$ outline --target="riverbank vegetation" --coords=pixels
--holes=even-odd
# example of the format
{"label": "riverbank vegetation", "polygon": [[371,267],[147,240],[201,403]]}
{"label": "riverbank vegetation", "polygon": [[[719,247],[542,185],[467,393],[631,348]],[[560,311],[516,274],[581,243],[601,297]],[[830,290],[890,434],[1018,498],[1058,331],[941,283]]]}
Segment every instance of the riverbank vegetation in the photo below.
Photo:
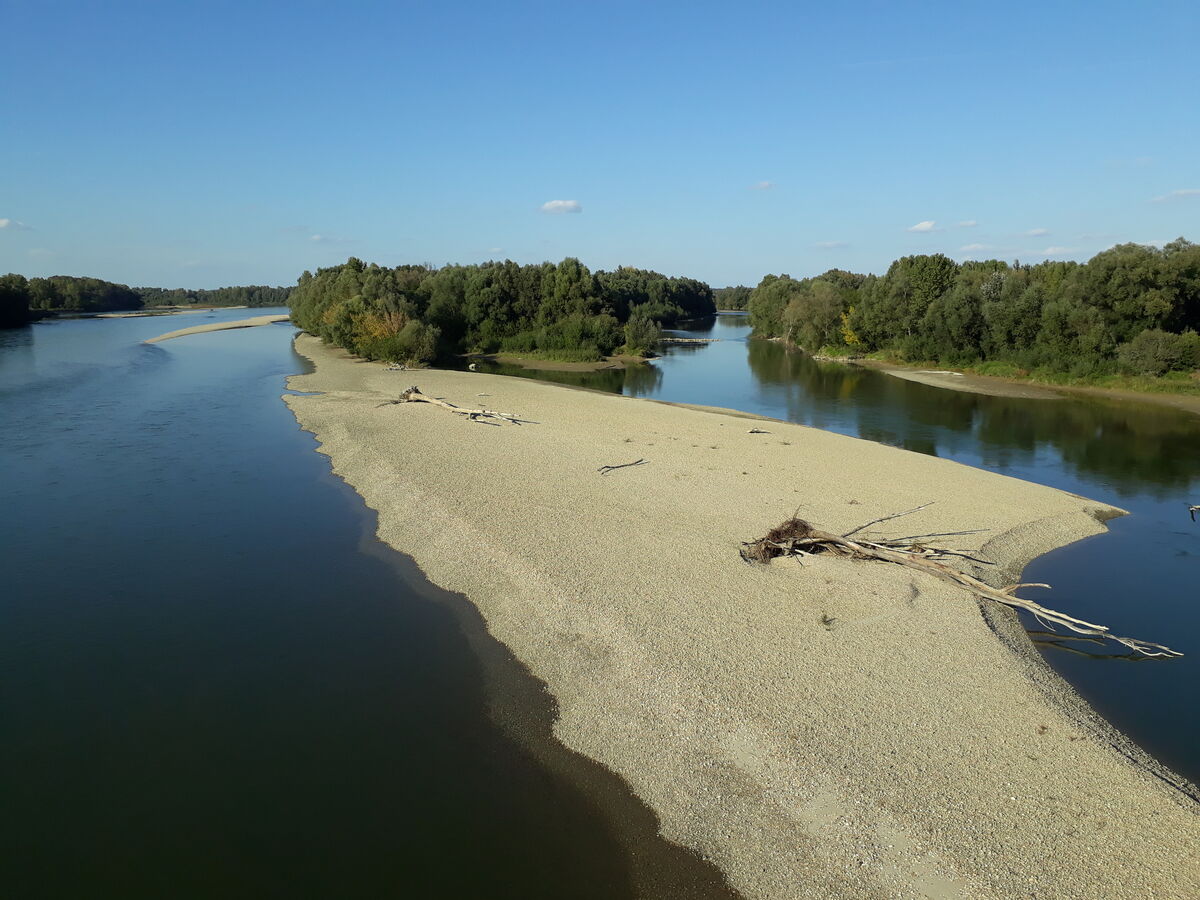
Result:
{"label": "riverbank vegetation", "polygon": [[620,350],[629,355],[646,355],[654,351],[661,327],[715,312],[712,289],[702,282],[629,267],[592,272],[576,258],[525,266],[509,261],[471,265],[383,267],[352,258],[343,265],[303,273],[290,298],[293,320],[302,329],[362,357],[417,365],[458,353],[516,353],[570,361],[597,361]]}
{"label": "riverbank vegetation", "polygon": [[901,362],[953,365],[987,374],[1065,382],[1143,386],[1151,378],[1164,389],[1200,390],[1194,374],[1200,363],[1200,246],[1180,238],[1160,248],[1134,244],[1117,245],[1084,263],[1048,261],[1032,266],[995,260],[957,263],[941,254],[904,257],[894,262],[883,277],[832,270],[815,278],[797,280],[785,275],[767,275],[749,297],[750,320],[758,336],[780,338],[822,356],[872,355]]}

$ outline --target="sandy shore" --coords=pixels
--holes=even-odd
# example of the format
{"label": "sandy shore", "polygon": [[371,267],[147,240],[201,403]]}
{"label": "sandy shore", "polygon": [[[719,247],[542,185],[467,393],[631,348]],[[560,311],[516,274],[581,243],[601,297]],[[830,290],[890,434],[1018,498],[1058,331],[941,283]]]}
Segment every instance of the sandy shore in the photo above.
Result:
{"label": "sandy shore", "polygon": [[189,335],[201,333],[266,325],[286,321],[291,317],[287,314],[277,314],[254,317],[240,320],[202,325],[176,330],[145,340],[144,343],[151,344]]}
{"label": "sandy shore", "polygon": [[[837,531],[935,499],[937,504],[885,531],[894,535],[988,527],[982,552],[997,563],[988,580],[1007,583],[1036,554],[1098,532],[1112,509],[1072,495],[918,454],[799,426],[558,387],[523,379],[431,370],[399,373],[351,359],[301,335],[296,348],[317,363],[314,374],[290,378],[289,387],[321,394],[284,398],[341,475],[378,511],[380,538],[415,558],[434,583],[469,596],[494,634],[545,683],[559,704],[558,739],[618,772],[659,815],[664,835],[711,858],[745,897],[1182,898],[1200,895],[1200,818],[1197,805],[1093,714],[1043,663],[1006,613],[982,615],[977,604],[948,585],[896,567],[831,559],[750,568],[736,549],[794,512]],[[519,414],[540,424],[487,427],[428,404],[378,405],[414,382],[430,395]],[[1107,625],[1151,640],[1131,615]],[[640,459],[648,464],[600,475],[596,468]]]}
{"label": "sandy shore", "polygon": [[1061,394],[1049,388],[1035,385],[1019,383],[944,370],[920,370],[884,365],[878,367],[890,375],[907,380],[962,392],[983,394],[994,396],[1052,400],[1063,399]]}
{"label": "sandy shore", "polygon": [[900,365],[859,358],[851,363],[877,369],[899,378],[962,392],[1032,399],[1060,399],[1070,394],[1091,396],[1121,401],[1133,401],[1171,407],[1200,415],[1200,397],[1193,395],[1151,392],[1092,386],[1060,385],[1045,385],[1034,382],[942,370],[920,370]]}

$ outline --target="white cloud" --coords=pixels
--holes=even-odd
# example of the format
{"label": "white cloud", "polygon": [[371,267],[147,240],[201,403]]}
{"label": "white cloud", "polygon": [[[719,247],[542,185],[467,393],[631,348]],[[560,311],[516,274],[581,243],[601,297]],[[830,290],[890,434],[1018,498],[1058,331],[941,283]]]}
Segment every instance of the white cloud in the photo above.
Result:
{"label": "white cloud", "polygon": [[1035,228],[1022,233],[1028,237],[1035,237],[1046,236],[1051,233],[1047,228]]}
{"label": "white cloud", "polygon": [[490,247],[487,252],[492,253],[498,253],[502,252],[503,248],[501,247]]}
{"label": "white cloud", "polygon": [[776,186],[774,182],[764,180],[756,183],[750,186],[750,189],[759,191],[772,189]]}
{"label": "white cloud", "polygon": [[842,241],[821,241],[814,244],[816,248],[829,250],[832,249],[838,249],[848,247],[849,243]]}
{"label": "white cloud", "polygon": [[976,227],[978,223],[977,220],[964,220],[956,223],[956,227],[963,228],[971,228]]}
{"label": "white cloud", "polygon": [[551,200],[541,205],[540,210],[544,213],[553,214],[578,213],[582,213],[582,206],[576,200]]}
{"label": "white cloud", "polygon": [[1076,248],[1060,246],[1049,246],[1037,255],[1048,256],[1057,256],[1075,252]]}
{"label": "white cloud", "polygon": [[27,251],[27,255],[32,258],[47,258],[53,256],[54,252],[47,248],[32,248]]}
{"label": "white cloud", "polygon": [[1153,197],[1152,202],[1167,202],[1172,200],[1183,199],[1193,197],[1200,197],[1200,189],[1179,189],[1157,197]]}
{"label": "white cloud", "polygon": [[32,230],[30,227],[19,221],[9,218],[0,218],[0,230],[13,230],[17,231]]}
{"label": "white cloud", "polygon": [[937,230],[935,221],[929,220],[919,222],[905,229],[909,232],[918,233],[929,233]]}
{"label": "white cloud", "polygon": [[960,252],[976,252],[990,249],[990,246],[982,243],[972,243],[963,246],[960,248]]}

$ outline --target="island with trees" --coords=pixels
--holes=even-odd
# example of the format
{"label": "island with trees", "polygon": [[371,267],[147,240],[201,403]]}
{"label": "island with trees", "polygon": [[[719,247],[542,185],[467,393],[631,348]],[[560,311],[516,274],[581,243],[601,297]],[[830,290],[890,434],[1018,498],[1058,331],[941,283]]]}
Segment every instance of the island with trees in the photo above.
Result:
{"label": "island with trees", "polygon": [[344,264],[303,274],[291,296],[292,318],[299,327],[361,357],[418,365],[456,354],[504,352],[560,360],[592,362],[613,354],[645,355],[654,352],[661,327],[715,313],[712,289],[704,282],[628,267],[592,272],[576,258],[523,266],[511,261],[445,266],[404,265],[388,268],[351,258]]}

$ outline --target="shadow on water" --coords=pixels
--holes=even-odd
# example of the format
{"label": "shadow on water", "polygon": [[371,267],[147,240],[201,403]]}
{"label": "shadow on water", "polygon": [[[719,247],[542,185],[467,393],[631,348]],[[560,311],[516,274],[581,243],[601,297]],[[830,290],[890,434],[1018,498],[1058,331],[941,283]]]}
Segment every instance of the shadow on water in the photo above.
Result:
{"label": "shadow on water", "polygon": [[139,346],[145,319],[58,322],[25,361],[52,376],[66,359],[93,366],[89,375],[51,390],[0,397],[12,438],[0,446],[0,486],[6,499],[2,564],[7,574],[0,632],[0,766],[5,774],[5,890],[13,897],[730,897],[716,869],[657,836],[656,818],[614,774],[557,744],[551,733],[555,707],[541,686],[492,638],[472,605],[429,584],[412,562],[374,538],[375,519],[279,401],[284,374],[302,369],[285,330],[264,328],[202,335],[159,346]]}

